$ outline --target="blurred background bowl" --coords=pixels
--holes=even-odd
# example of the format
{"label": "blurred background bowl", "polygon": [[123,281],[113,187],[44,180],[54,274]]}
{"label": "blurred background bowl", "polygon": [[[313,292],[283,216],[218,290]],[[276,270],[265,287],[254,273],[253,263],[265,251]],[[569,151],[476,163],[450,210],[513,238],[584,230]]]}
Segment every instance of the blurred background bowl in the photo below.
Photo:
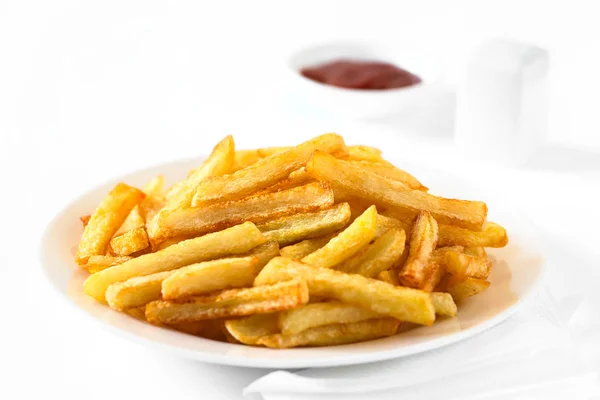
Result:
{"label": "blurred background bowl", "polygon": [[[289,78],[294,95],[302,96],[311,104],[328,111],[348,117],[364,119],[389,115],[395,113],[414,111],[420,106],[431,92],[431,88],[438,82],[440,75],[434,60],[422,53],[407,46],[385,46],[380,44],[366,43],[336,42],[338,43],[320,44],[303,48],[292,54],[288,59]],[[400,88],[377,90],[351,89],[338,87],[314,81],[305,77],[300,73],[303,68],[315,66],[337,60],[357,60],[386,62],[406,70],[420,77],[421,83],[406,87]]]}

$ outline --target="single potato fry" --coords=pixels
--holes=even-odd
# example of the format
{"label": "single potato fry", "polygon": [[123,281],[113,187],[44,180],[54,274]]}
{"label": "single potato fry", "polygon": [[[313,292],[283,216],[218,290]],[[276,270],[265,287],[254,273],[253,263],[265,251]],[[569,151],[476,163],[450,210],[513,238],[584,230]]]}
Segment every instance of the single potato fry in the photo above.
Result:
{"label": "single potato fry", "polygon": [[337,233],[333,233],[320,237],[311,239],[307,239],[295,244],[284,247],[280,249],[280,253],[282,256],[290,259],[299,260],[319,249],[326,245],[331,239],[337,235]]}
{"label": "single potato fry", "polygon": [[325,246],[306,256],[302,260],[302,262],[324,268],[330,268],[342,262],[356,254],[374,238],[376,229],[377,219],[377,211],[375,205],[368,209],[349,226],[335,237],[330,240]]}
{"label": "single potato fry", "polygon": [[225,230],[196,238],[184,241],[157,252],[143,255],[116,266],[103,270],[88,277],[84,284],[84,291],[99,301],[104,301],[106,290],[110,284],[124,281],[136,276],[141,276],[175,269],[195,263],[234,254],[241,254],[267,241],[254,224],[248,222]]}
{"label": "single potato fry", "polygon": [[146,249],[149,245],[149,241],[147,233],[143,226],[128,231],[118,236],[112,238],[109,244],[110,249],[112,253],[118,256],[126,256]]}
{"label": "single potato fry", "polygon": [[152,301],[161,299],[161,283],[176,271],[166,271],[149,275],[136,277],[126,280],[128,281],[112,283],[106,290],[106,300],[109,306],[115,310],[122,311],[143,306]]}
{"label": "single potato fry", "polygon": [[253,196],[239,200],[207,206],[168,211],[160,216],[159,221],[160,229],[166,237],[193,235],[197,235],[216,231],[247,221],[258,223],[294,213],[310,212],[327,208],[333,205],[333,193],[327,183],[316,182],[304,186],[284,191]]}
{"label": "single potato fry", "polygon": [[480,279],[468,277],[463,280],[451,280],[448,284],[447,290],[448,292],[456,302],[463,300],[467,298],[478,294],[482,292],[488,288],[491,283],[483,279]]}
{"label": "single potato fry", "polygon": [[298,242],[302,240],[321,236],[338,231],[344,227],[348,223],[350,216],[350,206],[346,203],[341,203],[328,209],[311,213],[295,214],[283,217],[257,225],[265,237],[271,240],[276,240],[281,246]]}
{"label": "single potato fry", "polygon": [[427,191],[429,189],[424,186],[413,176],[407,172],[392,165],[375,162],[363,161],[351,161],[351,163],[369,171],[373,172],[377,175],[399,181],[406,185],[409,188],[415,190]]}
{"label": "single potato fry", "polygon": [[243,169],[259,161],[262,157],[259,155],[258,150],[238,150],[235,152],[233,165],[228,173],[232,173],[241,169]]}
{"label": "single potato fry", "polygon": [[316,295],[338,300],[345,303],[366,309],[384,316],[388,316],[401,320],[427,325],[431,325],[435,319],[435,314],[429,293],[411,288],[399,287],[380,281],[353,274],[348,274],[327,268],[320,268],[308,265],[282,257],[276,257],[269,262],[258,275],[254,282],[255,286],[274,283],[297,277],[304,278],[308,285],[311,296]]}
{"label": "single potato fry", "polygon": [[457,307],[451,295],[448,293],[433,292],[435,293],[431,293],[432,302],[434,306],[436,314],[439,315],[451,317],[455,317],[457,314]]}
{"label": "single potato fry", "polygon": [[338,187],[351,194],[378,206],[416,213],[421,210],[430,212],[437,221],[441,223],[450,224],[473,230],[481,230],[486,220],[487,212],[487,207],[484,202],[449,199],[435,196],[423,191],[406,189],[406,185],[394,180],[380,176],[350,163],[319,151],[315,151],[306,166],[307,172],[316,179],[331,182],[334,187]]}
{"label": "single potato fry", "polygon": [[357,274],[370,278],[376,278],[380,273],[389,269],[398,262],[405,248],[405,234],[403,230],[392,228],[371,244],[362,249],[359,253],[334,268],[337,270]]}
{"label": "single potato fry", "polygon": [[137,189],[120,182],[111,191],[92,215],[84,231],[80,241],[76,257],[76,262],[80,265],[85,265],[91,255],[105,255],[111,238],[121,225],[135,205],[142,201],[145,196],[143,192]]}
{"label": "single potato fry", "polygon": [[371,319],[380,318],[381,316],[371,311],[354,306],[337,302],[326,302],[324,303],[312,303],[282,312],[279,318],[279,325],[283,334],[293,334],[301,332],[314,327],[326,325],[357,322]]}
{"label": "single potato fry", "polygon": [[472,247],[488,247],[499,248],[508,245],[508,237],[505,229],[501,226],[492,222],[487,222],[483,230],[479,232],[472,231],[455,226],[440,224],[439,231],[439,241],[438,246],[442,247],[458,245]]}
{"label": "single potato fry", "polygon": [[[139,205],[135,205],[130,212],[125,220],[121,225],[119,229],[115,233],[113,237],[116,237],[135,229],[142,228],[145,226],[145,221],[140,212]],[[146,200],[147,196],[146,196],[140,204]]]}
{"label": "single potato fry", "polygon": [[365,161],[372,162],[390,164],[382,158],[380,150],[376,148],[368,146],[358,145],[348,146],[348,159],[354,161]]}
{"label": "single potato fry", "polygon": [[204,181],[198,186],[191,206],[204,206],[220,202],[238,200],[276,183],[285,178],[293,171],[305,165],[314,151],[319,150],[337,155],[343,155],[347,153],[347,149],[341,136],[333,134],[328,134],[319,136],[289,150],[262,159],[250,166],[232,174],[214,178]]}
{"label": "single potato fry", "polygon": [[429,212],[420,212],[416,220],[412,230],[409,246],[409,255],[399,275],[399,280],[402,285],[419,289],[423,289],[425,281],[432,272],[431,266],[434,265],[431,261],[432,255],[436,247],[438,239],[438,224]]}
{"label": "single potato fry", "polygon": [[90,274],[94,274],[95,273],[116,265],[121,264],[132,259],[134,257],[124,256],[106,256],[100,255],[98,256],[91,256],[85,266],[85,267]]}
{"label": "single potato fry", "polygon": [[444,266],[435,262],[431,259],[430,264],[427,268],[429,270],[429,274],[422,284],[422,290],[429,292],[433,292],[434,290],[446,275],[446,270]]}
{"label": "single potato fry", "polygon": [[238,341],[244,344],[251,345],[256,345],[259,339],[265,336],[272,335],[280,332],[278,322],[278,313],[272,313],[268,314],[257,314],[242,318],[225,321],[225,326],[228,332]]}
{"label": "single potato fry", "polygon": [[165,300],[174,300],[188,297],[196,295],[202,295],[221,290],[239,288],[251,286],[259,271],[258,265],[259,261],[258,257],[252,256],[240,258],[227,258],[193,264],[180,268],[162,282],[162,298]]}
{"label": "single potato fry", "polygon": [[346,324],[336,324],[316,327],[294,334],[276,334],[263,337],[258,340],[258,344],[271,348],[280,349],[307,346],[329,346],[360,342],[393,335],[396,334],[400,322],[392,318],[381,318],[377,319]]}
{"label": "single potato fry", "polygon": [[491,270],[491,262],[487,260],[487,258],[476,256],[472,256],[455,251],[448,251],[445,255],[445,267],[448,273],[459,279],[463,279],[469,277],[484,279],[488,277]]}
{"label": "single potato fry", "polygon": [[149,303],[146,307],[146,317],[150,323],[163,323],[170,324],[182,322],[189,322],[209,319],[237,317],[263,313],[270,313],[293,308],[308,302],[308,289],[305,281],[301,279],[294,279],[272,285],[241,289],[233,289],[213,295],[189,298],[185,302],[157,301]]}

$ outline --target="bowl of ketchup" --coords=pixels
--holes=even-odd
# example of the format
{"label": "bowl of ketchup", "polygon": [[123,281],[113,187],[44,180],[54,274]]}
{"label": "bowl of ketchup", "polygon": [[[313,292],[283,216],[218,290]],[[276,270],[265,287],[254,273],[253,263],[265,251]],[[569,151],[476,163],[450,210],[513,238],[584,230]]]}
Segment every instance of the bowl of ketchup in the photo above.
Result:
{"label": "bowl of ketchup", "polygon": [[294,90],[311,104],[338,114],[343,114],[350,117],[365,118],[388,115],[394,113],[413,111],[424,105],[430,87],[437,79],[435,64],[424,55],[405,46],[386,46],[363,43],[333,43],[306,47],[290,57],[288,63]]}

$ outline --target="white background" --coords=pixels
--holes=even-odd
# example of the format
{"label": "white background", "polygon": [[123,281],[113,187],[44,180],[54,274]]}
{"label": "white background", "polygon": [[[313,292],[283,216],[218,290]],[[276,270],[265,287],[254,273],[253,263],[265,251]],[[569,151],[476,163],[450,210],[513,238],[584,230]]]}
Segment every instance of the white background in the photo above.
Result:
{"label": "white background", "polygon": [[[549,87],[550,128],[547,140],[567,153],[557,162],[548,154],[532,168],[511,171],[478,168],[477,173],[502,190],[512,191],[517,202],[540,228],[559,236],[566,247],[583,246],[596,255],[598,212],[600,133],[597,95],[600,91],[600,54],[597,43],[600,30],[593,1],[425,1],[182,2],[120,1],[89,2],[71,1],[0,1],[0,173],[2,178],[3,308],[0,364],[6,371],[0,385],[0,398],[61,397],[65,399],[127,397],[195,399],[204,398],[240,398],[240,387],[265,372],[218,367],[170,358],[114,337],[81,318],[58,299],[43,280],[36,257],[38,235],[52,216],[78,194],[116,175],[163,161],[202,154],[222,135],[232,133],[241,147],[272,143],[288,144],[327,131],[336,131],[372,143],[381,127],[332,118],[321,112],[298,108],[287,93],[282,74],[286,54],[307,43],[337,38],[375,39],[386,43],[413,42],[440,56],[449,86],[454,82],[469,49],[483,38],[498,36],[521,39],[547,48],[552,54]],[[409,152],[424,155],[431,145],[441,165],[450,125],[432,123],[425,138],[392,126],[387,129],[405,148],[386,148],[386,152],[406,153],[408,144],[416,146]]]}

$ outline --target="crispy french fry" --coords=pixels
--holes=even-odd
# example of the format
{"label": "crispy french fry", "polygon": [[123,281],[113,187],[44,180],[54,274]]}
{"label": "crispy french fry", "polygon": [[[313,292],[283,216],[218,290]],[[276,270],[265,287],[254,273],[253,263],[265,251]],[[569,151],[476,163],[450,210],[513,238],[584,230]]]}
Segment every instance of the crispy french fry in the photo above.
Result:
{"label": "crispy french fry", "polygon": [[116,266],[101,271],[90,276],[84,283],[84,291],[99,301],[104,301],[106,290],[111,283],[121,282],[136,276],[141,276],[176,269],[186,265],[234,254],[241,254],[267,241],[254,224],[248,222],[222,231],[178,243],[158,252],[143,255]]}
{"label": "crispy french fry", "polygon": [[347,161],[337,159],[330,155],[315,151],[306,166],[307,172],[316,179],[331,182],[334,187],[338,187],[355,196],[371,202],[375,205],[414,213],[416,215],[419,210],[429,211],[438,222],[454,225],[474,230],[482,230],[487,214],[487,207],[484,202],[449,199],[435,196],[423,191],[406,189],[406,186],[398,181],[383,177],[359,167]]}
{"label": "crispy french fry", "polygon": [[354,306],[338,302],[326,302],[309,304],[282,312],[279,317],[279,325],[283,334],[292,334],[301,332],[314,327],[326,325],[358,322],[371,319],[380,318],[381,316],[371,311]]}
{"label": "crispy french fry", "polygon": [[215,203],[240,199],[276,183],[285,178],[293,171],[305,165],[314,150],[320,150],[326,153],[345,154],[347,150],[341,135],[327,134],[315,138],[291,149],[262,159],[248,167],[226,176],[216,177],[205,181],[198,185],[192,204],[194,206],[204,206]]}
{"label": "crispy french fry", "polygon": [[455,317],[457,313],[457,307],[451,295],[448,293],[433,292],[435,293],[431,293],[432,302],[434,306],[436,314],[451,317]]}
{"label": "crispy french fry", "polygon": [[292,259],[299,260],[319,249],[326,245],[331,239],[337,235],[337,232],[317,238],[307,239],[295,244],[284,247],[280,250],[280,254],[284,257]]}
{"label": "crispy french fry", "polygon": [[238,319],[225,321],[225,326],[227,330],[235,339],[244,344],[251,345],[256,345],[259,339],[266,336],[279,333],[278,317],[278,313],[272,313],[268,314],[258,314]]}
{"label": "crispy french fry", "polygon": [[357,274],[371,278],[376,278],[380,272],[387,270],[397,263],[401,256],[405,247],[405,234],[403,230],[392,228],[371,244],[366,246],[357,254],[334,268],[337,270]]}
{"label": "crispy french fry", "polygon": [[97,255],[105,255],[111,238],[121,225],[133,207],[141,201],[145,196],[143,192],[137,189],[120,182],[111,191],[92,215],[84,231],[80,241],[76,257],[76,262],[81,265],[85,265],[90,256]]}
{"label": "crispy french fry", "polygon": [[287,178],[280,181],[275,184],[268,187],[260,191],[259,193],[271,193],[290,189],[310,183],[315,181],[306,171],[304,167],[292,172]]}
{"label": "crispy french fry", "polygon": [[162,282],[162,298],[165,300],[174,300],[197,295],[202,295],[221,290],[239,288],[251,286],[255,277],[259,271],[258,265],[259,261],[258,257],[252,256],[240,258],[227,258],[193,264],[180,268]]}
{"label": "crispy french fry", "polygon": [[445,253],[444,264],[447,271],[449,273],[455,277],[462,279],[469,277],[484,279],[488,277],[491,269],[491,262],[483,257],[469,255],[455,251],[449,251]]}
{"label": "crispy french fry", "polygon": [[497,248],[506,246],[508,243],[508,237],[505,229],[501,226],[492,222],[488,222],[482,231],[478,232],[472,231],[455,226],[440,224],[439,231],[439,241],[438,246],[452,246],[457,245],[473,247],[479,246],[482,247],[492,247]]}
{"label": "crispy french fry", "polygon": [[338,231],[346,225],[350,217],[350,209],[347,203],[341,203],[328,209],[311,213],[295,214],[283,217],[257,225],[265,237],[271,240],[275,240],[281,245],[285,245],[307,239],[321,236]]}
{"label": "crispy french fry", "polygon": [[375,173],[380,176],[392,179],[403,183],[411,189],[416,190],[427,191],[428,188],[424,186],[413,176],[407,172],[392,165],[375,162],[363,161],[351,161],[351,163],[364,169]]}
{"label": "crispy french fry", "polygon": [[443,265],[439,264],[432,260],[430,260],[430,264],[427,268],[429,272],[428,276],[425,279],[422,284],[422,290],[429,292],[433,292],[443,278],[446,274],[446,270]]}
{"label": "crispy french fry", "polygon": [[110,249],[113,254],[120,256],[127,256],[133,253],[146,249],[149,245],[148,234],[143,226],[128,231],[118,236],[112,238],[109,244]]}
{"label": "crispy french fry", "polygon": [[400,322],[392,318],[381,318],[377,319],[345,324],[336,324],[316,327],[294,334],[276,334],[263,337],[258,340],[258,344],[277,349],[307,346],[326,346],[337,345],[360,342],[393,335],[396,334]]}
{"label": "crispy french fry", "polygon": [[150,323],[164,323],[169,324],[196,321],[208,319],[239,317],[262,313],[269,313],[299,306],[308,302],[308,289],[305,281],[301,279],[294,279],[285,282],[250,288],[228,290],[215,295],[188,298],[186,302],[156,301],[149,303],[146,307],[146,317]]}
{"label": "crispy french fry", "polygon": [[355,161],[365,161],[372,162],[390,164],[384,160],[381,156],[381,151],[378,149],[370,146],[358,145],[348,146],[348,159]]}
{"label": "crispy french fry", "polygon": [[453,297],[454,301],[460,301],[466,298],[473,296],[482,292],[488,288],[491,283],[483,279],[480,279],[468,277],[463,280],[452,280],[448,284],[447,290],[449,294]]}
{"label": "crispy french fry", "polygon": [[356,254],[374,238],[377,221],[377,211],[375,205],[368,209],[349,226],[335,237],[330,240],[325,246],[306,256],[302,260],[302,262],[324,268],[330,268],[342,262]]}
{"label": "crispy french fry", "polygon": [[160,216],[159,225],[164,235],[170,237],[194,234],[195,235],[212,232],[247,221],[258,223],[294,213],[310,212],[330,207],[333,203],[333,194],[328,184],[321,182],[315,182],[304,186],[284,191],[253,196],[239,200],[202,207],[174,210],[168,211]]}
{"label": "crispy french fry", "polygon": [[260,157],[266,157],[271,156],[275,154],[281,153],[285,151],[288,151],[293,148],[289,146],[285,146],[281,147],[275,147],[261,148],[257,150],[258,153]]}
{"label": "crispy french fry", "polygon": [[438,238],[438,228],[437,223],[429,212],[421,212],[418,216],[412,230],[409,246],[409,255],[399,275],[399,281],[405,286],[422,289],[425,281],[432,272],[432,265],[435,265],[431,262],[432,254],[436,247]]}
{"label": "crispy french fry", "polygon": [[152,301],[161,299],[161,283],[175,271],[166,271],[149,275],[136,277],[126,280],[128,281],[112,283],[106,290],[106,300],[109,306],[115,310],[122,311],[143,306]]}
{"label": "crispy french fry", "polygon": [[108,256],[100,255],[98,256],[90,256],[85,266],[85,267],[90,274],[94,274],[95,273],[116,265],[121,264],[132,259],[134,257],[124,256]]}
{"label": "crispy french fry", "polygon": [[236,150],[234,157],[234,161],[229,173],[232,173],[236,171],[247,167],[259,161],[262,157],[259,155],[258,150]]}
{"label": "crispy french fry", "polygon": [[429,293],[411,288],[399,287],[380,281],[353,274],[348,274],[330,269],[314,267],[283,257],[276,257],[269,262],[258,275],[254,282],[255,286],[274,283],[297,277],[303,277],[307,282],[311,296],[315,295],[334,299],[372,311],[381,315],[393,317],[397,319],[421,324],[430,325],[435,321],[435,314]]}

